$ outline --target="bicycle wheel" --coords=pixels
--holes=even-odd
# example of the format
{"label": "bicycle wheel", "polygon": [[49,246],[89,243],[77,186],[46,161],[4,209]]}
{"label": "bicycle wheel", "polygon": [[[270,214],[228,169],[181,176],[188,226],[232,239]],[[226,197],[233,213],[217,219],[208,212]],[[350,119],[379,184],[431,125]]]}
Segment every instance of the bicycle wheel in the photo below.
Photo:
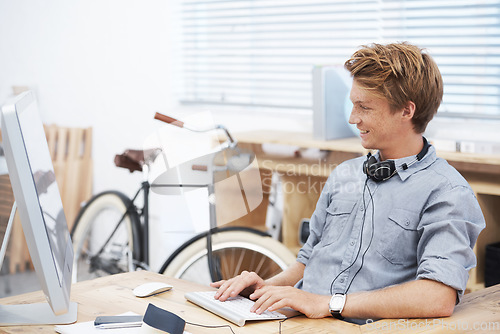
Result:
{"label": "bicycle wheel", "polygon": [[[139,217],[130,199],[122,193],[114,191],[107,191],[94,196],[79,212],[71,233],[74,251],[73,274],[73,282],[85,280],[107,275],[134,270],[133,259],[139,259],[140,250],[139,243]],[[127,209],[130,208],[122,221],[120,221]]]}
{"label": "bicycle wheel", "polygon": [[[295,255],[281,243],[268,235],[256,230],[240,227],[230,227],[221,229],[212,236],[214,258],[218,259],[218,264],[223,280],[236,276],[244,270],[255,272],[264,279],[274,276],[285,269],[296,260]],[[196,236],[182,245],[163,265],[159,272],[169,276],[184,279],[206,285],[211,282],[207,259],[206,238],[207,232]]]}

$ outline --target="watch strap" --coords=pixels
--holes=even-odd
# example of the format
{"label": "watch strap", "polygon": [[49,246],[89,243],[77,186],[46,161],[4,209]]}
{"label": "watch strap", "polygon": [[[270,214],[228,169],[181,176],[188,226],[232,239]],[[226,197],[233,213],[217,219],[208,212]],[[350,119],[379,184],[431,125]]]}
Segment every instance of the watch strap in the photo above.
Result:
{"label": "watch strap", "polygon": [[331,311],[331,315],[335,318],[341,320],[345,319],[344,318],[339,311]]}

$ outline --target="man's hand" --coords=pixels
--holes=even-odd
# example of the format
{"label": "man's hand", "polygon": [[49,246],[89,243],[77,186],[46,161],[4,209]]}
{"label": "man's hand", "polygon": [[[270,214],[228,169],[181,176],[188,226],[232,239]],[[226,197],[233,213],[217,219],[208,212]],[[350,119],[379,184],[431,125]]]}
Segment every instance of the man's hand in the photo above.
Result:
{"label": "man's hand", "polygon": [[303,291],[299,289],[289,286],[265,286],[254,291],[249,297],[251,299],[256,301],[251,311],[260,314],[266,310],[275,311],[284,307],[289,307],[304,314],[309,318],[323,318],[330,315],[328,304],[329,305],[330,296],[319,295]]}
{"label": "man's hand", "polygon": [[264,280],[260,277],[254,272],[243,271],[241,274],[235,277],[228,280],[223,280],[215,282],[209,284],[213,287],[219,288],[214,297],[220,301],[224,301],[231,297],[238,296],[236,295],[240,294],[247,297],[256,290],[262,288],[265,284]]}

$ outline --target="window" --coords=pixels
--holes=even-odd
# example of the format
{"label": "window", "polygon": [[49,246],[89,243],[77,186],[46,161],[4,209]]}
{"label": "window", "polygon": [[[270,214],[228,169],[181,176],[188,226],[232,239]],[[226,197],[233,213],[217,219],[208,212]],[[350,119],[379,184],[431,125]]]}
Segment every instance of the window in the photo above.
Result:
{"label": "window", "polygon": [[310,110],[312,105],[311,72],[313,65],[342,64],[360,45],[375,42],[407,41],[428,49],[440,67],[445,84],[445,95],[440,110],[441,114],[475,117],[500,117],[500,0],[357,0],[351,1],[313,0],[185,0],[180,3],[180,20],[182,45],[180,70],[182,79],[180,100],[185,103],[209,103],[290,108]]}

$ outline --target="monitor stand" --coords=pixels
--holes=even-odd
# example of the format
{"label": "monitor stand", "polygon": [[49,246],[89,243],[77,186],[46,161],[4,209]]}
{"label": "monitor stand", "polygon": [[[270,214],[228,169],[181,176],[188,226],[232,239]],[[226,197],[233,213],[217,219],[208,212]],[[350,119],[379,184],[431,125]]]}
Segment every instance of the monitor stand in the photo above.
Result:
{"label": "monitor stand", "polygon": [[[18,304],[20,305],[0,305],[0,326],[25,325],[69,324],[77,321],[77,303],[73,302],[70,302],[68,312],[60,315],[55,315],[48,303]],[[14,202],[3,240],[0,250],[0,269],[1,269],[6,251],[17,207],[15,202]]]}
{"label": "monitor stand", "polygon": [[77,321],[77,302],[70,302],[69,308],[68,312],[60,315],[55,315],[48,303],[40,303],[11,305],[0,305],[0,326],[31,325],[45,325],[68,324],[73,323]]}

